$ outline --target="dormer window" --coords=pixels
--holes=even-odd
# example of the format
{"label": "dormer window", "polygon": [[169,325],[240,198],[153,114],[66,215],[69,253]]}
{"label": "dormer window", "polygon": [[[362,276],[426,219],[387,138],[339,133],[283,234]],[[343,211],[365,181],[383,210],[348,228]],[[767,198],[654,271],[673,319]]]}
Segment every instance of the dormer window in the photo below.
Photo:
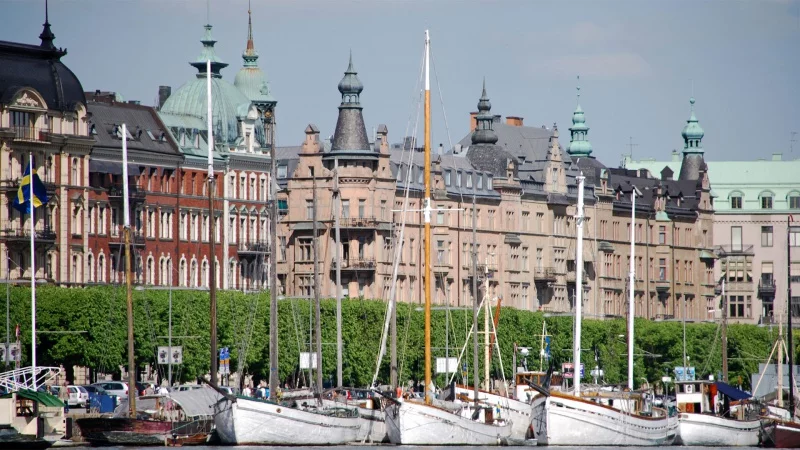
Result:
{"label": "dormer window", "polygon": [[451,184],[451,172],[450,170],[446,170],[444,174],[445,187],[446,186],[448,186],[448,188]]}
{"label": "dormer window", "polygon": [[462,187],[462,172],[458,171],[456,175],[456,184],[458,187]]}
{"label": "dormer window", "polygon": [[493,178],[491,175],[487,177],[487,190],[493,190]]}
{"label": "dormer window", "polygon": [[283,164],[277,166],[277,178],[280,179],[285,179],[287,176],[287,165]]}
{"label": "dormer window", "polygon": [[731,197],[731,209],[742,209],[742,196],[738,195]]}
{"label": "dormer window", "polygon": [[477,189],[483,189],[483,175],[477,175]]}
{"label": "dormer window", "polygon": [[398,166],[397,175],[397,181],[403,181],[403,175],[405,168],[403,164],[401,164]]}
{"label": "dormer window", "polygon": [[466,178],[466,187],[468,188],[472,188],[473,186],[472,173],[467,173]]}
{"label": "dormer window", "polygon": [[763,194],[761,198],[761,209],[772,209],[773,207],[773,199],[771,195],[769,194]]}

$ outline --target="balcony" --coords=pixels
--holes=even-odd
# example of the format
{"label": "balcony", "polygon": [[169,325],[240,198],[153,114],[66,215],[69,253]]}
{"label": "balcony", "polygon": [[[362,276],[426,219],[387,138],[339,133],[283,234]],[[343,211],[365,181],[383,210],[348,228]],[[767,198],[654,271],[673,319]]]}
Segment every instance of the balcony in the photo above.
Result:
{"label": "balcony", "polygon": [[[132,246],[139,246],[143,247],[146,241],[145,236],[139,232],[133,231],[132,229],[130,236],[130,242]],[[110,245],[115,246],[119,246],[124,245],[125,241],[124,236],[124,230],[120,226],[117,234],[110,236],[109,241]]]}
{"label": "balcony", "polygon": [[51,131],[47,128],[42,128],[27,126],[15,126],[11,128],[14,130],[14,140],[17,141],[39,142],[50,143],[50,135]]}
{"label": "balcony", "polygon": [[554,282],[556,279],[557,270],[553,267],[539,267],[534,269],[534,278],[535,282]]}
{"label": "balcony", "polygon": [[[17,244],[23,245],[30,242],[31,232],[29,228],[7,228],[0,231],[0,240],[4,240],[8,245]],[[48,226],[35,229],[35,244],[54,244],[56,240],[56,234],[51,227]]]}
{"label": "balcony", "polygon": [[[140,203],[145,201],[146,197],[146,191],[140,189],[134,186],[129,186],[129,201],[133,203]],[[123,200],[123,192],[124,190],[122,186],[114,186],[108,189],[108,193],[109,201],[122,202]]]}
{"label": "balcony", "polygon": [[238,254],[244,256],[249,256],[266,255],[270,253],[270,249],[268,243],[265,241],[255,241],[253,242],[240,242],[238,245]]}
{"label": "balcony", "polygon": [[598,244],[598,250],[605,253],[614,253],[614,245],[607,241],[600,241]]}
{"label": "balcony", "polygon": [[658,292],[668,292],[670,289],[670,281],[666,279],[660,279],[654,281],[655,287]]}
{"label": "balcony", "polygon": [[776,292],[776,284],[774,279],[760,279],[758,287],[758,293],[761,298],[768,297],[774,297]]}
{"label": "balcony", "polygon": [[[376,264],[375,260],[370,259],[358,258],[349,258],[341,261],[341,271],[374,271],[376,268]],[[331,270],[335,270],[340,262],[338,261],[332,261]]]}
{"label": "balcony", "polygon": [[378,221],[373,217],[345,217],[340,219],[340,228],[347,229],[375,229],[378,225]]}

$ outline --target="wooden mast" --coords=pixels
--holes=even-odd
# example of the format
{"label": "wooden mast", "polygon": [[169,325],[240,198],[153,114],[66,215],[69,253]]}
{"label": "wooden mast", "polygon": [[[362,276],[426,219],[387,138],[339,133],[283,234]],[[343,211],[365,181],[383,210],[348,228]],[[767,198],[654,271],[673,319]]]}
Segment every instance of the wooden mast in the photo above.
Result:
{"label": "wooden mast", "polygon": [[207,59],[207,118],[208,138],[207,142],[208,146],[208,189],[209,211],[209,281],[210,303],[210,355],[211,359],[210,380],[212,386],[218,386],[217,373],[218,358],[217,351],[216,283],[215,242],[214,192],[215,188],[213,161],[213,152],[214,146],[213,131],[212,108],[211,85],[211,61]]}
{"label": "wooden mast", "polygon": [[312,238],[313,254],[313,284],[315,308],[315,329],[316,353],[316,392],[317,396],[321,397],[322,391],[322,377],[321,358],[322,354],[321,329],[321,308],[319,291],[318,272],[319,265],[318,258],[318,238],[317,215],[317,207],[316,178],[312,176],[313,198],[312,208],[313,208],[312,220],[313,240]]}
{"label": "wooden mast", "polygon": [[431,316],[431,227],[431,175],[430,171],[431,165],[431,123],[430,100],[430,78],[429,74],[430,56],[430,44],[429,31],[425,30],[425,66],[424,127],[424,222],[424,282],[425,308],[424,329],[425,363],[424,361],[425,381],[424,390],[426,404],[431,404],[430,388],[431,384]]}
{"label": "wooden mast", "polygon": [[479,376],[478,353],[478,331],[477,327],[478,319],[478,307],[479,301],[477,277],[477,240],[476,231],[477,227],[476,198],[473,190],[472,203],[472,280],[473,304],[473,386],[474,392],[473,392],[475,408],[477,411],[479,400],[479,387],[478,382]]}
{"label": "wooden mast", "polygon": [[793,215],[787,217],[787,296],[786,298],[788,306],[788,327],[787,332],[788,350],[787,348],[789,370],[788,379],[790,387],[789,392],[789,405],[790,417],[794,417],[795,412],[794,389],[795,391],[794,380],[794,374],[793,361],[794,352],[793,337],[792,320],[793,310],[791,300],[792,296],[791,281],[791,234]]}
{"label": "wooden mast", "polygon": [[335,268],[336,294],[337,358],[337,387],[342,387],[343,383],[343,377],[342,373],[343,359],[342,322],[342,299],[341,276],[341,243],[340,222],[341,210],[339,186],[338,158],[334,158],[334,185],[333,192],[334,196],[333,201],[334,215],[335,243],[334,260],[337,262]]}
{"label": "wooden mast", "polygon": [[[129,418],[136,418],[136,373],[134,353],[134,336],[133,313],[131,259],[131,238],[129,202],[128,172],[127,161],[127,131],[126,124],[122,123],[122,132],[123,188],[124,231],[126,280],[126,290],[128,333],[128,381],[129,387],[128,392]],[[31,197],[31,208],[33,208],[33,200]]]}

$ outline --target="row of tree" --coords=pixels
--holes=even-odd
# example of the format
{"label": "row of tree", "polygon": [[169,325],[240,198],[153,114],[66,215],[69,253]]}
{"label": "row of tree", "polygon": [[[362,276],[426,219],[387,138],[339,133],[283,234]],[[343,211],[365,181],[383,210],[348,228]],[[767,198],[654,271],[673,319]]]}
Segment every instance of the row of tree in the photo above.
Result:
{"label": "row of tree", "polygon": [[[127,324],[124,286],[100,286],[81,289],[42,287],[37,289],[38,361],[40,365],[87,366],[96,371],[118,373],[120,366],[126,364]],[[167,345],[170,294],[172,298],[173,345],[183,345],[184,363],[173,370],[178,380],[189,381],[209,371],[209,300],[207,292],[187,290],[145,290],[134,290],[135,341],[137,365],[155,364],[157,347]],[[219,291],[217,312],[219,347],[230,347],[231,371],[236,371],[244,362],[245,370],[257,380],[266,378],[269,370],[269,294]],[[532,349],[526,361],[530,368],[546,367],[547,361],[541,361],[543,323],[550,337],[550,360],[558,367],[572,359],[573,318],[569,316],[546,317],[541,313],[502,308],[497,334],[506,379],[511,377],[514,344]],[[386,309],[384,301],[351,298],[343,301],[343,377],[346,384],[357,387],[369,385],[374,373]],[[682,322],[656,322],[636,319],[634,376],[638,385],[645,380],[657,381],[683,363],[684,334]],[[594,365],[604,370],[604,382],[625,383],[627,374],[626,322],[622,319],[610,320],[583,320],[582,347],[587,380]],[[299,368],[299,353],[309,350],[312,302],[299,299],[286,299],[279,302],[280,375],[283,381],[293,384],[307,379]],[[751,374],[757,372],[759,363],[765,362],[778,335],[778,328],[747,325],[731,325],[728,330],[729,380],[748,389]],[[419,304],[399,304],[397,313],[398,359],[401,381],[418,380],[423,377],[423,313]],[[699,378],[721,373],[721,332],[716,323],[686,323],[686,353]],[[471,307],[433,311],[432,345],[434,357],[457,356],[463,346],[472,323]],[[30,360],[30,289],[12,286],[10,302],[11,341],[15,341],[14,328],[19,323],[24,365]],[[323,300],[322,305],[323,374],[326,380],[335,380],[335,300]],[[501,378],[500,361],[495,356],[491,369],[494,377]],[[388,354],[381,368],[381,380],[388,380]],[[468,343],[465,354],[468,371],[471,375],[471,347]],[[445,382],[441,374],[436,382]],[[456,375],[461,380],[460,366]]]}

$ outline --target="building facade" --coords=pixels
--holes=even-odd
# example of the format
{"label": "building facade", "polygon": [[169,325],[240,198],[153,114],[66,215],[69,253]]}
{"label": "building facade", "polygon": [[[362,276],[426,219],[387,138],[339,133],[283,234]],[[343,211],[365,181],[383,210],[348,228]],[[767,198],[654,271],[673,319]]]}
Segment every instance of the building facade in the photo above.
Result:
{"label": "building facade", "polygon": [[89,242],[84,230],[87,212],[89,169],[89,156],[93,140],[88,134],[86,101],[80,81],[61,60],[67,52],[54,46],[55,37],[46,19],[39,46],[0,41],[0,191],[0,269],[2,278],[14,279],[31,277],[30,244],[30,215],[20,213],[11,206],[31,154],[35,169],[46,186],[49,203],[35,211],[36,278],[61,282],[67,285],[82,282],[84,262]]}
{"label": "building facade", "polygon": [[[721,282],[724,278],[729,320],[745,323],[773,323],[787,318],[787,284],[791,279],[793,316],[800,314],[800,230],[794,229],[787,235],[787,221],[790,215],[795,214],[795,220],[800,221],[800,180],[797,175],[800,170],[800,159],[784,159],[783,155],[776,153],[769,158],[752,161],[708,161],[708,170],[716,200],[714,222],[714,250],[719,260],[715,268],[715,279],[721,292]],[[624,166],[634,169],[682,171],[683,161],[679,154],[673,151],[672,160],[662,162],[651,160],[635,161],[625,158]],[[791,263],[787,259],[787,243],[792,249]],[[723,307],[719,303],[715,309]]]}

